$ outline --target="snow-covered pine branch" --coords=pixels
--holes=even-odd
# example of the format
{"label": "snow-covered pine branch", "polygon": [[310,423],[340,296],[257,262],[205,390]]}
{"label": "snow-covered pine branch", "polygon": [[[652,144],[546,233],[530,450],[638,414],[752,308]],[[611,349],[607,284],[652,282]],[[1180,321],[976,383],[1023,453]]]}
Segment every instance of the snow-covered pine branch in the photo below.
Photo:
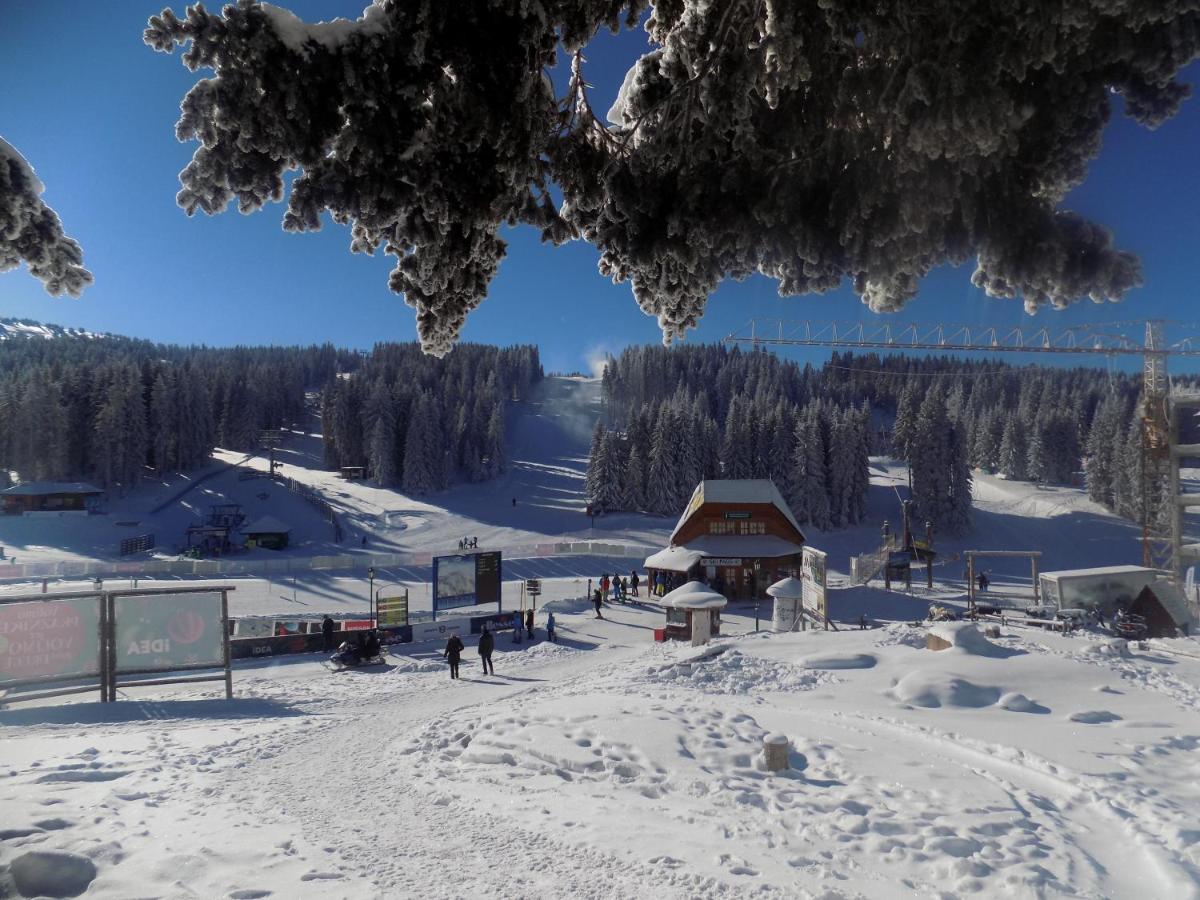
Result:
{"label": "snow-covered pine branch", "polygon": [[[545,71],[558,55],[584,47],[599,27],[636,24],[648,0],[415,3],[378,0],[356,21],[308,24],[269,4],[240,0],[216,15],[195,4],[182,21],[169,10],[152,18],[143,38],[160,52],[190,43],[182,58],[189,68],[213,70],[185,96],[176,136],[201,143],[181,177],[180,206],[216,214],[236,198],[243,212],[284,197],[283,171],[298,167],[283,223],[286,230],[317,230],[322,211],[351,228],[353,252],[384,251],[398,258],[388,285],[414,307],[423,348],[440,356],[454,346],[467,315],[482,301],[505,253],[501,224],[529,223],[554,243],[581,236],[601,250],[600,272],[630,285],[640,308],[657,319],[668,343],[696,325],[719,282],[759,272],[777,281],[782,295],[829,291],[849,278],[872,311],[897,310],[913,297],[923,276],[937,265],[977,259],[974,282],[993,296],[1019,298],[1029,311],[1089,299],[1117,301],[1142,278],[1137,258],[1115,247],[1109,231],[1057,205],[1086,176],[1118,92],[1127,115],[1151,129],[1172,116],[1189,91],[1176,74],[1200,53],[1200,13],[1192,0],[1059,0],[1051,16],[1038,5],[978,0],[968,8],[951,0],[803,4],[764,0],[673,0],[656,4],[646,24],[652,47],[628,72],[605,126],[592,113],[578,65],[566,97],[557,97]],[[556,210],[550,186],[561,188],[565,202]]]}
{"label": "snow-covered pine branch", "polygon": [[82,251],[79,244],[64,233],[58,215],[41,200],[44,187],[29,164],[13,146],[0,137],[0,273],[6,272],[25,262],[31,274],[43,283],[47,292],[53,296],[68,295],[76,298],[94,280],[92,274],[82,266]]}

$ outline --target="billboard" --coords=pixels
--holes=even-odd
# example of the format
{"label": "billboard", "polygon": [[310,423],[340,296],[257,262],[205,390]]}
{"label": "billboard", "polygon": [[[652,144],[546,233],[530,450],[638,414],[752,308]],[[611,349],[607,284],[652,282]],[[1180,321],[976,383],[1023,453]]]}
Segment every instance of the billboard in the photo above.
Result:
{"label": "billboard", "polygon": [[490,552],[433,557],[433,611],[492,603],[501,603],[501,554],[498,550]]}
{"label": "billboard", "polygon": [[100,674],[99,630],[102,598],[98,595],[91,597],[39,600],[0,605],[0,683],[49,676],[92,676]]}
{"label": "billboard", "polygon": [[807,546],[802,549],[802,560],[801,573],[803,604],[808,608],[815,611],[823,618],[827,615],[826,598],[826,553]]}
{"label": "billboard", "polygon": [[116,671],[155,670],[224,665],[224,633],[222,617],[222,595],[220,591],[172,594],[114,595]]}

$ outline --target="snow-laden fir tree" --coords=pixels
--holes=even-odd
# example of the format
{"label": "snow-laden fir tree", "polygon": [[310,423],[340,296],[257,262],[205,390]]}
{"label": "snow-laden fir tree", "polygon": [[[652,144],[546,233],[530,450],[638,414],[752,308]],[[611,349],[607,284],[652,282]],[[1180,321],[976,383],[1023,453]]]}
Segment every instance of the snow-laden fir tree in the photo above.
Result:
{"label": "snow-laden fir tree", "polygon": [[1019,417],[1013,416],[1006,419],[1000,447],[1000,471],[1008,479],[1023,480],[1028,477],[1028,446],[1025,427]]}
{"label": "snow-laden fir tree", "polygon": [[82,251],[78,243],[64,233],[58,215],[41,200],[44,187],[29,164],[13,146],[0,137],[0,273],[7,272],[24,262],[33,276],[41,281],[49,295],[78,297],[93,280],[92,274],[82,266]]}
{"label": "snow-laden fir tree", "polygon": [[[374,3],[353,23],[306,24],[281,7],[244,0],[213,14],[197,3],[182,20],[168,9],[150,19],[143,39],[159,52],[190,44],[182,59],[192,69],[209,69],[182,101],[176,136],[198,144],[176,201],[188,212],[220,213],[235,199],[244,213],[282,199],[292,170],[285,229],[316,231],[324,213],[350,227],[354,252],[384,251],[397,259],[388,285],[415,308],[421,343],[432,354],[448,352],[470,312],[482,302],[506,252],[501,227],[524,222],[555,243],[582,237],[600,249],[600,273],[631,285],[635,299],[671,341],[695,326],[720,281],[757,272],[777,281],[782,295],[829,291],[848,279],[872,311],[896,311],[916,295],[922,277],[936,266],[975,259],[974,284],[993,296],[1021,299],[1027,309],[1120,298],[1141,280],[1138,259],[1116,248],[1108,230],[1060,207],[1097,153],[1116,92],[1126,115],[1152,129],[1173,116],[1190,90],[1176,76],[1200,51],[1194,3],[1135,0],[1060,0],[1049,15],[1042,5],[980,0],[968,8],[949,0],[896,0],[887,4],[672,1],[655,4],[645,26],[650,46],[630,68],[603,122],[591,108],[583,52],[600,27],[638,26],[649,0],[531,0],[521,3]],[[573,55],[572,74],[561,97],[546,75],[562,52]]]}

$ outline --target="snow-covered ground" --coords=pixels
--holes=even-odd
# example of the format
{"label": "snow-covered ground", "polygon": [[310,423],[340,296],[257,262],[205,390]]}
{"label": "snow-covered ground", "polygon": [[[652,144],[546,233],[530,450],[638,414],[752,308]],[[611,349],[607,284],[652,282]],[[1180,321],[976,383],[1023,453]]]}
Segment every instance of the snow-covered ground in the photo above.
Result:
{"label": "snow-covered ground", "polygon": [[[587,612],[559,613],[560,642],[513,645],[501,635],[495,677],[482,677],[472,648],[455,683],[433,647],[403,646],[383,668],[333,674],[312,657],[239,668],[232,703],[199,686],[150,688],[115,705],[20,706],[2,712],[0,867],[31,851],[69,852],[97,867],[88,896],[397,897],[992,896],[1199,897],[1200,835],[1195,813],[1200,796],[1200,659],[1152,650],[1121,657],[1103,640],[1022,631],[937,652],[924,650],[924,630],[900,624],[863,631],[727,636],[708,648],[653,644],[649,632],[661,615],[630,607],[607,609],[602,622]],[[772,776],[761,769],[761,739],[770,731],[792,738],[791,769]]]}
{"label": "snow-covered ground", "polygon": [[[1139,532],[1069,488],[1042,489],[978,475],[974,530],[965,539],[936,541],[943,558],[929,593],[919,572],[910,596],[869,586],[830,592],[835,618],[854,623],[865,612],[877,628],[780,635],[754,632],[753,605],[741,605],[724,617],[725,636],[705,650],[652,642],[663,613],[648,607],[608,607],[599,621],[583,599],[587,579],[623,561],[584,557],[505,561],[505,578],[539,577],[559,620],[559,644],[499,642],[495,677],[484,678],[470,637],[461,681],[451,681],[434,645],[393,647],[386,667],[333,674],[314,655],[238,665],[233,702],[206,685],[144,687],[104,707],[84,697],[0,709],[0,896],[49,890],[51,876],[88,883],[88,896],[320,897],[736,897],[1200,897],[1200,642],[1177,639],[1123,655],[1104,639],[1006,628],[999,639],[947,632],[954,650],[926,651],[924,628],[908,626],[930,603],[961,598],[963,550],[1041,550],[1043,570],[1140,562]],[[220,454],[209,479],[174,501],[185,485],[173,478],[111,503],[107,516],[49,520],[0,518],[0,544],[20,560],[111,560],[118,536],[154,529],[161,550],[212,502],[242,502],[250,515],[285,517],[296,530],[285,558],[352,552],[362,567],[232,580],[234,614],[353,612],[367,608],[366,563],[371,552],[455,553],[458,538],[478,535],[480,549],[503,549],[562,538],[661,546],[674,522],[629,514],[598,518],[594,532],[583,514],[582,479],[599,395],[594,381],[549,379],[509,423],[510,471],[503,479],[419,500],[321,472],[319,437],[294,434],[284,447],[285,473],[321,490],[338,506],[351,534],[341,546],[310,506],[263,480],[238,480],[239,454]],[[903,468],[875,459],[867,525],[807,538],[829,554],[831,583],[843,584],[850,556],[876,547],[882,520],[898,525]],[[778,731],[792,738],[791,770],[771,776],[760,765],[762,737]],[[378,571],[375,587],[407,584],[413,610],[427,608],[427,571]],[[1000,592],[1028,591],[1026,563],[999,559],[986,564]],[[518,583],[505,583],[506,606],[514,605]],[[241,558],[280,559],[264,549]]]}

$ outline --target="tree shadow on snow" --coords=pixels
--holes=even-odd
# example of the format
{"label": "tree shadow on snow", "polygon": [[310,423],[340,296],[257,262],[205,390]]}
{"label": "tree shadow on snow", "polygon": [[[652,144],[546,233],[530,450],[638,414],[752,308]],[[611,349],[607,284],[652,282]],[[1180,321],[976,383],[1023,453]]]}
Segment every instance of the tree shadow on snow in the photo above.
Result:
{"label": "tree shadow on snow", "polygon": [[86,702],[47,707],[0,710],[0,726],[112,724],[159,720],[209,719],[215,720],[279,718],[299,717],[309,715],[303,709],[273,700],[257,698],[235,698],[231,700],[217,699],[154,701],[122,700],[115,703]]}

